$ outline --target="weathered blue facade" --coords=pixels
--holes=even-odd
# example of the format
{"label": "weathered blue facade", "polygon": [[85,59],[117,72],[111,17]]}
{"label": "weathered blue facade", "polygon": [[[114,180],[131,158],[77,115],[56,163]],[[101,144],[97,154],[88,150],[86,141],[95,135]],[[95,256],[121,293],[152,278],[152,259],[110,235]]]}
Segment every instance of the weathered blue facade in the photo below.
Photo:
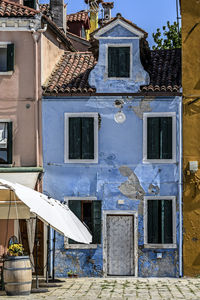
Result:
{"label": "weathered blue facade", "polygon": [[[177,96],[154,96],[128,95],[132,93],[137,93],[141,85],[148,84],[149,76],[142,66],[140,59],[139,40],[141,32],[132,32],[123,26],[123,22],[118,22],[104,33],[98,35],[99,41],[99,59],[97,64],[90,74],[89,83],[96,88],[97,93],[102,93],[106,95],[96,96],[44,96],[42,105],[43,147],[44,170],[43,191],[55,198],[64,201],[66,197],[93,197],[102,201],[102,240],[101,244],[81,249],[85,247],[68,245],[62,236],[56,233],[56,266],[55,270],[56,276],[66,277],[69,270],[74,270],[81,276],[107,276],[107,255],[106,212],[115,213],[120,215],[133,213],[134,217],[134,275],[143,277],[150,276],[166,276],[175,277],[179,276],[179,227],[180,165],[180,108],[181,98]],[[65,113],[88,113],[90,112],[98,113],[100,117],[98,133],[98,163],[64,163]],[[175,113],[176,131],[175,135],[176,151],[175,162],[165,163],[145,163],[143,159],[143,116],[145,112],[152,113],[166,113],[171,112]],[[174,196],[176,201],[175,222],[175,246],[166,248],[144,247],[144,196]],[[107,78],[106,63],[106,49],[108,44],[127,44],[131,45],[132,56],[131,61],[131,75],[129,79],[113,79]],[[125,114],[126,120],[122,123],[117,123],[114,118],[119,109]],[[123,102],[123,107],[119,108],[116,104],[116,99]],[[108,93],[117,93],[110,97]],[[116,95],[123,92],[124,96]]]}

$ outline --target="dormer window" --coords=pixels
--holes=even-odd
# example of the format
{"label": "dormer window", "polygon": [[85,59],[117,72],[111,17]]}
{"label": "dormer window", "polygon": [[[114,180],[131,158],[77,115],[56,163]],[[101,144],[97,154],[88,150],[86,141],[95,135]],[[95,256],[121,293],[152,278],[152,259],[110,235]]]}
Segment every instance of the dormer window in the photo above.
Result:
{"label": "dormer window", "polygon": [[122,46],[114,45],[112,46],[108,46],[108,78],[130,78],[130,65],[131,67],[130,60],[130,46]]}

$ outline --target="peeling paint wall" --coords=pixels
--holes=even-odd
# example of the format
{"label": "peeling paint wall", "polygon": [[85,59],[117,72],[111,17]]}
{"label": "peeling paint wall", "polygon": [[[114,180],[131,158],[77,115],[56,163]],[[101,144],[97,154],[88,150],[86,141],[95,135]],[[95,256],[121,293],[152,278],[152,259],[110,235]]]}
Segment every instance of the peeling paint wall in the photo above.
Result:
{"label": "peeling paint wall", "polygon": [[[124,101],[123,110],[127,120],[122,124],[115,123],[114,116],[119,110],[115,105],[116,97],[103,97],[96,97],[43,99],[43,152],[45,173],[43,191],[63,202],[65,196],[85,197],[92,196],[102,201],[102,210],[132,211],[138,213],[138,243],[137,247],[138,261],[138,275],[143,277],[150,276],[178,276],[179,214],[177,205],[176,227],[177,243],[177,249],[144,249],[144,231],[143,208],[144,196],[150,195],[175,196],[178,200],[179,148],[179,119],[178,110],[180,98],[157,98],[153,99],[117,97],[117,99]],[[99,164],[64,164],[64,112],[98,112],[101,117],[101,126],[98,133],[99,143]],[[142,115],[144,111],[161,112],[176,112],[177,138],[177,161],[173,164],[143,164],[143,124]],[[94,249],[65,249],[63,236],[56,234],[56,276],[66,277],[69,270],[76,270],[79,276],[103,276],[103,264],[107,262],[103,254],[103,244]],[[162,253],[162,258],[157,259],[157,252]],[[106,236],[102,236],[102,242],[106,243]],[[140,108],[140,113],[134,110],[133,108]]]}
{"label": "peeling paint wall", "polygon": [[[89,81],[90,85],[96,87],[96,92],[99,93],[105,92],[115,93],[119,92],[120,93],[134,93],[139,91],[141,85],[145,85],[149,83],[149,75],[144,69],[141,63],[140,59],[139,38],[134,38],[137,36],[131,32],[120,25],[118,25],[113,28],[104,34],[99,41],[99,55],[98,62],[94,69],[90,72]],[[119,45],[120,44],[130,47],[130,78],[126,78],[122,79],[118,78],[113,79],[108,77],[108,70],[107,66],[108,54],[107,54],[109,46]]]}
{"label": "peeling paint wall", "polygon": [[189,161],[196,161],[200,162],[200,141],[199,137],[200,117],[200,80],[199,65],[200,57],[199,53],[200,33],[199,17],[200,15],[200,2],[197,0],[181,0],[182,26],[182,63],[183,69],[182,73],[183,99],[183,228],[184,232],[183,239],[183,261],[184,275],[191,276],[200,275],[200,228],[199,224],[200,208],[200,192],[199,188],[200,178],[200,171],[194,174],[189,173]]}

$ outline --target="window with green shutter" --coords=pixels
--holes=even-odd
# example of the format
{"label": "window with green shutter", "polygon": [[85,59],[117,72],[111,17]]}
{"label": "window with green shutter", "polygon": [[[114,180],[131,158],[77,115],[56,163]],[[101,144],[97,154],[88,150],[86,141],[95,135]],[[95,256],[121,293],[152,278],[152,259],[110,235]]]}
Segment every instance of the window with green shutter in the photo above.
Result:
{"label": "window with green shutter", "polygon": [[148,117],[147,122],[147,158],[150,159],[172,159],[172,117]]}
{"label": "window with green shutter", "polygon": [[12,122],[0,122],[0,164],[12,164]]}
{"label": "window with green shutter", "polygon": [[96,113],[65,113],[65,124],[66,128],[65,135],[65,162],[79,163],[85,162],[98,163],[98,114]]}
{"label": "window with green shutter", "polygon": [[175,244],[175,231],[174,233],[175,227],[176,218],[175,209],[175,197],[162,197],[158,197],[154,198],[149,196],[149,199],[145,199],[145,204],[146,210],[144,213],[145,223],[146,221],[145,230],[146,230],[145,243],[151,245],[151,244],[156,245],[170,245]]}
{"label": "window with green shutter", "polygon": [[11,44],[0,45],[0,72],[5,72],[14,71],[14,44],[11,43]]}
{"label": "window with green shutter", "polygon": [[154,163],[165,163],[176,162],[176,112],[171,112],[167,113],[163,112],[157,113],[144,113],[143,118],[143,127],[144,125],[143,132],[143,161],[146,161]]}
{"label": "window with green shutter", "polygon": [[108,47],[108,77],[113,78],[111,77],[118,78],[129,78],[130,76],[130,47],[110,47],[112,46]]}
{"label": "window with green shutter", "polygon": [[[69,207],[80,220],[85,223],[91,233],[93,238],[92,243],[93,244],[100,244],[101,242],[101,201],[95,200],[94,201],[88,200],[69,200],[68,205],[70,206]],[[76,244],[78,243],[74,241],[69,239],[68,243],[71,244]]]}

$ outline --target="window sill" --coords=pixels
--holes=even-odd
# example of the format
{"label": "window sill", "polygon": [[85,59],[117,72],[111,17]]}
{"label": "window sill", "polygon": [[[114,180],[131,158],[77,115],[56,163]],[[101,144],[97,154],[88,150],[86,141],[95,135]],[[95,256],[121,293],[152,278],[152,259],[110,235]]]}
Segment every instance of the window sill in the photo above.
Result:
{"label": "window sill", "polygon": [[150,248],[148,249],[176,249],[177,247],[177,245],[175,244],[144,244],[144,248],[146,249]]}
{"label": "window sill", "polygon": [[13,73],[13,71],[6,71],[4,72],[0,71],[0,75],[6,75],[6,76],[14,74]]}
{"label": "window sill", "polygon": [[91,160],[87,160],[81,159],[83,160],[79,159],[72,159],[68,160],[70,159],[65,159],[64,163],[75,164],[91,164],[89,163],[94,164],[98,164],[98,159]]}
{"label": "window sill", "polygon": [[100,246],[102,245],[100,244],[71,244],[65,243],[64,246],[65,249],[97,249],[99,245]]}
{"label": "window sill", "polygon": [[146,164],[155,164],[153,163],[158,164],[175,164],[176,162],[176,160],[174,159],[143,159],[143,163]]}
{"label": "window sill", "polygon": [[127,80],[125,81],[130,80],[128,81],[132,80],[132,77],[110,77],[106,76],[106,80]]}

